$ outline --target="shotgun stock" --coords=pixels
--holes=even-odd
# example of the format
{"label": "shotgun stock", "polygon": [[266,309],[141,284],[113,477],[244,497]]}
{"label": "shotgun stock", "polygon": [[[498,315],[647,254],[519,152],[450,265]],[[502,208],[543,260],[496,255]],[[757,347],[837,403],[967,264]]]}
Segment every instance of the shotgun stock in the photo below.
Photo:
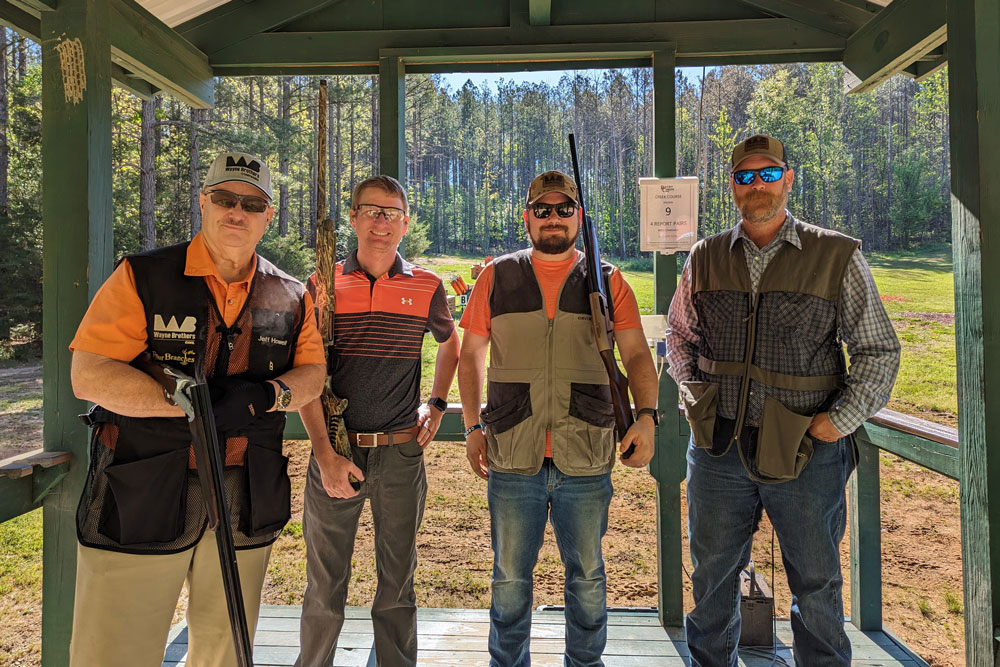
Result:
{"label": "shotgun stock", "polygon": [[[614,355],[614,335],[613,324],[608,306],[609,294],[601,269],[601,262],[596,229],[585,208],[574,133],[568,135],[574,175],[583,221],[582,230],[587,267],[587,277],[590,308],[594,333],[598,349],[609,378],[616,425],[616,437],[619,442],[635,421],[630,402],[627,378],[620,369]],[[634,443],[623,453],[622,458],[629,458],[635,451]]]}
{"label": "shotgun stock", "polygon": [[195,379],[171,367],[156,362],[145,352],[132,364],[158,381],[167,394],[185,413],[189,422],[199,481],[207,512],[209,528],[215,532],[224,589],[238,667],[253,667],[252,646],[250,641],[228,506],[226,498],[223,473],[224,463],[221,455],[208,385],[203,379]]}

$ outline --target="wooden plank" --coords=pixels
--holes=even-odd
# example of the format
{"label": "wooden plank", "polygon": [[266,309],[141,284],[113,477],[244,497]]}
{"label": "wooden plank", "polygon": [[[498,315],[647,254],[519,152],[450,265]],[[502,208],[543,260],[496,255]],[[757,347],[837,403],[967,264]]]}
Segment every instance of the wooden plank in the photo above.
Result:
{"label": "wooden plank", "polygon": [[1000,432],[1000,392],[995,381],[1000,375],[1000,289],[1000,258],[997,253],[1000,233],[995,221],[1000,220],[1000,31],[1000,13],[996,0],[950,0],[947,4],[949,67],[949,88],[952,213],[956,318],[957,374],[961,468],[962,555],[965,611],[966,665],[994,664],[996,652],[995,629],[1000,623]]}
{"label": "wooden plank", "polygon": [[551,25],[551,0],[529,0],[529,23],[534,26],[546,26]]}
{"label": "wooden plank", "polygon": [[738,0],[743,4],[782,17],[790,18],[812,27],[844,37],[848,37],[854,33],[873,17],[873,13],[833,0]]}
{"label": "wooden plank", "polygon": [[54,11],[57,7],[57,0],[18,0],[19,4],[23,5],[31,11],[40,14],[41,12]]}
{"label": "wooden plank", "polygon": [[41,13],[42,101],[43,246],[43,447],[48,451],[68,451],[75,454],[66,478],[44,498],[42,661],[44,667],[67,665],[74,593],[76,558],[75,511],[85,480],[88,457],[88,432],[77,417],[87,406],[73,395],[70,379],[70,353],[67,347],[91,298],[111,270],[114,258],[112,238],[110,22],[108,4],[103,0],[60,0],[58,10]]}
{"label": "wooden plank", "polygon": [[33,500],[33,484],[30,475],[20,477],[0,476],[0,523],[4,522],[38,508],[42,504]]}
{"label": "wooden plank", "polygon": [[341,0],[282,0],[281,2],[227,3],[173,28],[179,35],[206,53],[210,53],[239,42],[258,33],[270,31],[336,3]]}
{"label": "wooden plank", "polygon": [[39,38],[40,30],[40,20],[39,18],[8,2],[0,2],[0,24],[4,25],[14,30],[20,35],[31,39],[37,42]]}
{"label": "wooden plank", "polygon": [[206,55],[184,39],[132,0],[106,0],[110,6],[109,18],[114,39],[110,45],[112,56],[117,63],[175,97],[196,108],[209,108],[214,102],[214,76]]}
{"label": "wooden plank", "polygon": [[925,54],[942,45],[947,40],[946,5],[938,0],[895,0],[847,40],[842,62],[862,81],[849,92],[859,93],[870,90],[894,74],[902,70]]}
{"label": "wooden plank", "polygon": [[[395,177],[405,186],[405,68],[402,59],[396,56],[387,56],[379,58],[379,139],[380,173]],[[400,252],[404,251],[401,244]]]}
{"label": "wooden plank", "polygon": [[111,63],[111,70],[112,76],[115,84],[141,99],[152,99],[159,90],[143,79],[126,70],[116,63]]}
{"label": "wooden plank", "polygon": [[640,42],[676,42],[676,56],[712,58],[730,56],[738,58],[789,55],[802,59],[815,52],[837,53],[847,44],[844,39],[788,19],[758,19],[754,20],[663,22],[569,26],[528,26],[522,29],[490,28],[379,31],[375,30],[302,33],[281,32],[260,34],[212,54],[211,63],[219,75],[224,74],[227,67],[255,67],[340,64],[377,65],[380,49],[401,48],[449,49],[454,47],[590,43],[626,44]]}
{"label": "wooden plank", "polygon": [[864,427],[864,433],[859,433],[859,439],[864,439],[882,449],[911,461],[953,479],[958,479],[961,473],[960,460],[960,450],[953,446],[939,443],[922,437],[909,434],[869,421]]}
{"label": "wooden plank", "polygon": [[857,438],[858,458],[856,472],[851,476],[848,486],[850,517],[851,618],[859,629],[873,631],[882,629],[881,525],[880,520],[880,474],[878,449],[865,439]]}

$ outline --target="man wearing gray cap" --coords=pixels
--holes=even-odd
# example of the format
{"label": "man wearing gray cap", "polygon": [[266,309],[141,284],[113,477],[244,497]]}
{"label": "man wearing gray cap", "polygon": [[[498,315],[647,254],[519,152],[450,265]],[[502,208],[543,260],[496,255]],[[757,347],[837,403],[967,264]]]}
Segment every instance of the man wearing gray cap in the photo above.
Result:
{"label": "man wearing gray cap", "polygon": [[[489,645],[493,667],[522,667],[529,664],[533,573],[547,522],[551,522],[565,571],[565,664],[574,667],[600,666],[607,637],[606,582],[601,541],[607,529],[612,487],[610,473],[615,461],[615,425],[609,381],[592,329],[587,288],[588,263],[575,245],[583,221],[576,186],[570,178],[556,170],[538,175],[529,186],[523,217],[532,248],[498,257],[479,276],[460,324],[465,330],[460,356],[458,380],[463,407],[467,455],[474,473],[486,479],[494,555]],[[615,338],[639,415],[618,446],[623,453],[634,443],[635,451],[621,462],[635,468],[646,466],[653,454],[657,378],[632,290],[615,267],[602,262]],[[491,353],[485,411],[480,411],[487,349]]]}
{"label": "man wearing gray cap", "polygon": [[202,230],[189,242],[126,257],[97,292],[71,344],[73,389],[77,397],[97,404],[87,417],[93,429],[87,481],[77,510],[78,551],[75,602],[70,661],[76,667],[160,665],[179,592],[188,584],[188,665],[194,667],[236,666],[214,532],[208,531],[187,419],[156,381],[130,363],[144,356],[189,375],[207,377],[212,391],[214,417],[225,462],[225,480],[250,637],[254,634],[270,547],[289,517],[290,488],[281,444],[286,411],[295,409],[319,396],[326,371],[312,300],[301,284],[255,253],[273,214],[271,177],[266,164],[254,156],[235,152],[219,155],[209,169],[200,198]]}
{"label": "man wearing gray cap", "polygon": [[[794,177],[783,143],[772,137],[757,134],[736,146],[731,158],[731,190],[742,217],[734,229],[696,242],[685,264],[668,314],[667,353],[670,374],[678,384],[692,435],[687,454],[687,488],[694,608],[686,617],[686,632],[693,666],[736,666],[740,632],[739,577],[749,558],[753,534],[765,509],[779,541],[792,597],[790,612],[796,664],[822,667],[851,664],[851,647],[843,628],[842,580],[839,549],[846,525],[845,485],[856,464],[853,431],[888,402],[899,364],[900,346],[856,239],[796,220],[786,208]],[[845,344],[850,358],[850,373],[842,351]]]}

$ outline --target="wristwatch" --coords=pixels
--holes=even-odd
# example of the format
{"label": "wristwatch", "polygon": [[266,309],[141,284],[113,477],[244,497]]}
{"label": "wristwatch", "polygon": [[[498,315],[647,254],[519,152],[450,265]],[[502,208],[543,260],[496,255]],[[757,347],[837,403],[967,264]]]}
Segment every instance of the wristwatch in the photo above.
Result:
{"label": "wristwatch", "polygon": [[292,393],[289,387],[279,379],[273,380],[278,384],[281,390],[276,394],[276,408],[279,410],[286,410],[292,401]]}
{"label": "wristwatch", "polygon": [[448,405],[446,401],[438,397],[433,397],[428,400],[427,404],[441,412],[446,412]]}
{"label": "wristwatch", "polygon": [[654,408],[642,408],[637,411],[636,415],[636,419],[645,414],[650,415],[653,421],[654,425],[659,425],[659,418],[658,411]]}

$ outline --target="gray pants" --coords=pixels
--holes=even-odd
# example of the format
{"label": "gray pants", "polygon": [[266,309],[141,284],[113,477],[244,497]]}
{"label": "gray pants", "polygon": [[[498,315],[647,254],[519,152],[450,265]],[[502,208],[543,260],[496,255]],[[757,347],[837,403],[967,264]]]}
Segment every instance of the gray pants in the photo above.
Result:
{"label": "gray pants", "polygon": [[349,499],[330,498],[323,488],[319,469],[314,458],[310,460],[304,497],[303,530],[307,551],[307,581],[300,626],[300,653],[295,667],[331,667],[342,626],[357,526],[366,496],[370,499],[374,523],[377,588],[371,610],[378,667],[413,667],[417,658],[416,606],[413,579],[416,562],[416,534],[422,519],[427,487],[422,448],[413,440],[398,445],[369,448],[352,447],[353,458],[366,477],[357,496]]}

